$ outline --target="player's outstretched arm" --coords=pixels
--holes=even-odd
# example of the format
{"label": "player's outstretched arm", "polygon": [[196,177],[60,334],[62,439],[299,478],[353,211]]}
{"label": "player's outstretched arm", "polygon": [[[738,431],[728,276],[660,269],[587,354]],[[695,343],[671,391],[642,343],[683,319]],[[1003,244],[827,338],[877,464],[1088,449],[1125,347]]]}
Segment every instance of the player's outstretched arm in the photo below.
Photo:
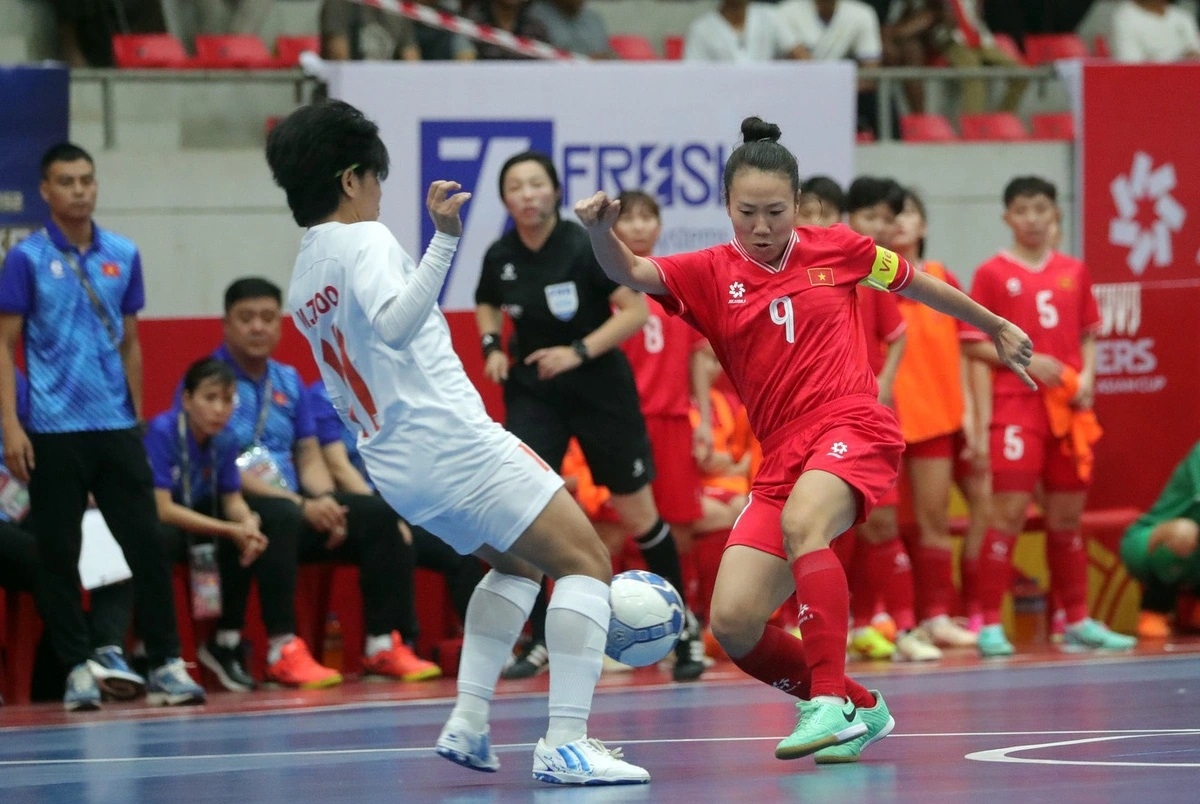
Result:
{"label": "player's outstretched arm", "polygon": [[609,198],[604,192],[598,192],[591,197],[575,203],[575,212],[581,223],[588,231],[597,261],[610,279],[633,289],[652,294],[666,294],[667,290],[655,265],[648,259],[636,256],[618,239],[612,230],[620,211],[620,202]]}
{"label": "player's outstretched arm", "polygon": [[[457,182],[436,181],[431,184],[427,198],[427,207],[437,230],[421,260],[415,273],[401,280],[392,297],[381,306],[372,321],[372,326],[381,339],[394,349],[403,349],[410,343],[434,308],[452,261],[462,229],[460,214],[461,207],[470,197],[470,193],[456,192],[461,188]],[[358,271],[359,279],[376,274],[375,271]],[[395,259],[399,259],[399,247],[393,240]],[[378,269],[385,266],[373,266]]]}
{"label": "player's outstretched arm", "polygon": [[1007,320],[993,313],[949,284],[923,273],[915,273],[910,284],[898,292],[904,296],[922,303],[938,311],[955,317],[975,327],[988,335],[994,343],[1000,362],[1019,376],[1031,388],[1037,387],[1026,370],[1033,358],[1033,343],[1024,332]]}

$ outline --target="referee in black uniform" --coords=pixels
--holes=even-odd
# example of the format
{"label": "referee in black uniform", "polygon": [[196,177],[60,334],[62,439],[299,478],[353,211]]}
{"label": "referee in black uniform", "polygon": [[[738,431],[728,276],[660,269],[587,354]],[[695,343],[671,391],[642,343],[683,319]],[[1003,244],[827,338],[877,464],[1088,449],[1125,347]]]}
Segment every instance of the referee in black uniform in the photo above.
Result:
{"label": "referee in black uniform", "polygon": [[[654,472],[650,446],[631,369],[618,344],[641,329],[649,314],[642,294],[610,281],[596,262],[587,233],[578,223],[560,220],[561,187],[550,157],[530,150],[511,157],[500,170],[500,194],[515,225],[486,251],[476,295],[476,314],[489,378],[504,385],[507,428],[558,470],[571,437],[578,439],[596,483],[609,488],[613,507],[626,530],[633,534],[650,570],[667,579],[683,595],[679,557],[674,537],[655,507],[650,487]],[[547,598],[544,591],[531,615],[532,641],[503,673],[504,678],[531,677],[545,666],[544,623]],[[699,678],[705,667],[691,649],[690,640],[701,638],[692,614],[676,652],[675,680]],[[500,337],[505,312],[513,320],[515,332],[506,355]]]}

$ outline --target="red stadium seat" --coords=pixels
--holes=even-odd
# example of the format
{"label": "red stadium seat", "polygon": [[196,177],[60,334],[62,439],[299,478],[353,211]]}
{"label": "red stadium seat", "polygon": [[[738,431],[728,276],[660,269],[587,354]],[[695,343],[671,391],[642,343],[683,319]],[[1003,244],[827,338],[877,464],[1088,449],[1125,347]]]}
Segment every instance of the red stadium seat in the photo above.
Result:
{"label": "red stadium seat", "polygon": [[638,60],[642,61],[655,60],[659,58],[651,42],[643,36],[635,34],[619,34],[610,36],[609,40],[610,46],[616,55],[623,60]]}
{"label": "red stadium seat", "polygon": [[272,69],[280,67],[280,62],[272,55],[263,41],[253,34],[228,34],[224,35],[199,35],[195,37],[196,58],[197,66],[215,69]]}
{"label": "red stadium seat", "polygon": [[996,48],[1010,56],[1016,60],[1018,64],[1026,65],[1026,58],[1017,43],[1010,35],[1002,34],[994,34],[994,43]]}
{"label": "red stadium seat", "polygon": [[1107,38],[1103,36],[1096,36],[1093,42],[1093,52],[1095,57],[1100,58],[1108,59],[1112,57],[1111,50]]}
{"label": "red stadium seat", "polygon": [[115,65],[121,68],[168,68],[179,69],[194,66],[182,43],[169,33],[156,34],[119,34],[113,36],[112,43]]}
{"label": "red stadium seat", "polygon": [[1074,115],[1068,111],[1058,113],[1041,113],[1031,115],[1030,120],[1034,139],[1043,140],[1054,140],[1073,141],[1075,137],[1075,124]]}
{"label": "red stadium seat", "polygon": [[1030,35],[1025,38],[1025,51],[1028,63],[1032,65],[1039,65],[1053,62],[1060,59],[1085,58],[1090,55],[1083,39],[1076,35],[1069,34],[1050,34]]}
{"label": "red stadium seat", "polygon": [[665,36],[663,40],[663,57],[668,60],[682,60],[685,47],[685,37],[677,35]]}
{"label": "red stadium seat", "polygon": [[971,141],[1021,141],[1031,139],[1028,130],[1020,118],[1011,113],[997,112],[996,113],[966,114],[960,116],[959,122],[963,140]]}
{"label": "red stadium seat", "polygon": [[910,114],[901,116],[900,121],[901,136],[904,141],[917,143],[956,142],[959,138],[946,118],[938,114]]}
{"label": "red stadium seat", "polygon": [[301,53],[308,51],[320,54],[320,37],[315,35],[307,36],[295,36],[279,35],[275,41],[275,50],[277,61],[281,67],[294,67],[299,65],[299,58]]}

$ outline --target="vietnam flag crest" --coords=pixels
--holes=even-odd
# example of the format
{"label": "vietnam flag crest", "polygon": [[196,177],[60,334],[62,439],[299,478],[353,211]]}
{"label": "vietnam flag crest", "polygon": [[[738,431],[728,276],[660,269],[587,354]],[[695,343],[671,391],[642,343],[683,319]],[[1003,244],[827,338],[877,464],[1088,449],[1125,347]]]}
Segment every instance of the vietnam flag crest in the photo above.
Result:
{"label": "vietnam flag crest", "polygon": [[101,267],[103,276],[110,278],[120,278],[120,267],[116,263],[110,262],[104,262]]}
{"label": "vietnam flag crest", "polygon": [[834,286],[835,282],[833,269],[825,267],[807,268],[810,284],[814,286]]}

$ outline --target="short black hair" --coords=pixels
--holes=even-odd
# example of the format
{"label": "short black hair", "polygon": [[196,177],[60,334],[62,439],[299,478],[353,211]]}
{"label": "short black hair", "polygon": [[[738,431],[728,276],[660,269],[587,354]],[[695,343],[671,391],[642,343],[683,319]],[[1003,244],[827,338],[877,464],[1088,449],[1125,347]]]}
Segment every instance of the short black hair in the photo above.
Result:
{"label": "short black hair", "polygon": [[62,142],[52,146],[44,152],[40,164],[40,172],[42,179],[48,178],[51,165],[58,162],[72,162],[80,160],[85,160],[94,167],[94,160],[87,151],[71,142]]}
{"label": "short black hair", "polygon": [[354,106],[339,100],[326,100],[296,109],[274,127],[267,138],[266,158],[276,184],[285,191],[289,207],[297,224],[301,226],[311,226],[327,218],[336,211],[343,195],[341,177],[344,171],[351,168],[361,177],[372,171],[382,182],[387,176],[390,164],[388,151],[379,134],[379,127]]}
{"label": "short black hair", "polygon": [[817,175],[809,178],[802,182],[800,189],[802,195],[811,195],[821,202],[822,206],[829,205],[839,214],[844,213],[846,204],[845,194],[840,185],[832,178],[822,175]]}
{"label": "short black hair", "polygon": [[[927,207],[923,199],[916,189],[911,187],[905,187],[903,190],[903,200],[902,204],[911,201],[917,210],[922,220],[927,223],[928,221]],[[926,248],[926,238],[921,238],[918,244],[918,256],[924,257]]]}
{"label": "short black hair", "polygon": [[629,211],[640,206],[645,208],[657,218],[661,218],[660,206],[656,199],[644,190],[633,189],[622,191],[617,199],[620,204],[620,211],[619,216],[623,216]]}
{"label": "short black hair", "polygon": [[795,156],[779,142],[782,132],[778,125],[767,122],[755,115],[744,119],[741,124],[743,143],[732,152],[726,163],[723,178],[725,199],[728,204],[732,182],[737,172],[743,168],[757,169],[763,172],[780,174],[788,180],[794,195],[800,193],[799,167]]}
{"label": "short black hair", "polygon": [[240,301],[248,299],[271,298],[282,306],[282,292],[280,287],[269,280],[261,277],[244,277],[236,280],[227,287],[224,296],[224,307],[225,313],[229,312],[233,305]]}
{"label": "short black hair", "polygon": [[528,162],[534,162],[542,166],[548,175],[553,187],[557,191],[562,189],[557,171],[550,156],[542,152],[530,150],[518,153],[509,158],[503,165],[498,175],[498,187],[500,198],[503,199],[504,193],[504,182],[508,171],[517,164]]}
{"label": "short black hair", "polygon": [[186,371],[183,380],[183,390],[191,394],[203,383],[210,380],[218,381],[222,386],[232,386],[236,384],[236,376],[231,366],[224,361],[213,357],[209,356],[199,359],[191,364]]}
{"label": "short black hair", "polygon": [[846,194],[846,211],[850,213],[882,203],[887,203],[895,215],[903,210],[904,188],[893,179],[870,176],[861,176],[853,181]]}
{"label": "short black hair", "polygon": [[1040,176],[1020,176],[1013,179],[1009,182],[1004,191],[1003,199],[1006,209],[1016,198],[1044,195],[1053,203],[1057,204],[1057,189],[1053,183],[1041,177]]}

